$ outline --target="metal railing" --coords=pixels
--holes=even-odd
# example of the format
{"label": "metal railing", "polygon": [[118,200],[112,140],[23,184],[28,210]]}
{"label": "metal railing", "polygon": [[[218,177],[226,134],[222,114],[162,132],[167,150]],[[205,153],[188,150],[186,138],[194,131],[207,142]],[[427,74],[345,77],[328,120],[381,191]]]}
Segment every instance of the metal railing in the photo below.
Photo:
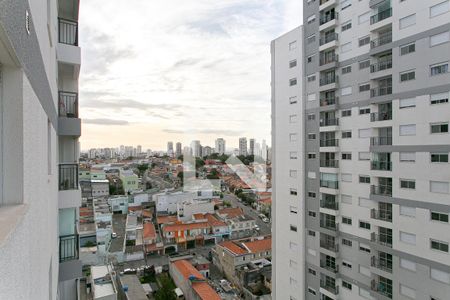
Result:
{"label": "metal railing", "polygon": [[319,24],[322,25],[333,20],[338,19],[338,14],[336,11],[335,13],[324,15],[323,14],[320,18]]}
{"label": "metal railing", "polygon": [[320,140],[320,147],[338,147],[339,144],[339,140],[337,139],[328,139],[326,140]]}
{"label": "metal railing", "polygon": [[320,227],[323,228],[335,231],[337,231],[339,230],[339,226],[338,223],[334,222],[328,221],[325,219],[321,219],[320,222]]}
{"label": "metal railing", "polygon": [[339,183],[338,181],[324,180],[320,180],[320,187],[322,187],[334,189],[338,189],[339,185]]}
{"label": "metal railing", "polygon": [[371,161],[371,170],[388,171],[392,171],[392,161]]}
{"label": "metal railing", "polygon": [[59,116],[62,117],[74,118],[78,118],[78,94],[73,92],[69,92],[61,91],[59,93]]}
{"label": "metal railing", "polygon": [[320,206],[321,208],[325,208],[335,210],[339,210],[339,203],[334,201],[320,200]]}
{"label": "metal railing", "polygon": [[378,244],[392,248],[392,235],[390,238],[389,236],[376,234],[377,233],[373,232],[371,234],[371,242],[378,243]]}
{"label": "metal railing", "polygon": [[59,164],[59,190],[74,190],[78,189],[78,164]]}
{"label": "metal railing", "polygon": [[59,22],[59,43],[67,44],[69,45],[78,46],[78,22],[71,20],[60,18],[58,18]]}
{"label": "metal railing", "polygon": [[334,97],[330,97],[321,99],[320,101],[320,105],[321,107],[330,105],[334,105],[338,104],[338,99],[340,99],[336,96]]}
{"label": "metal railing", "polygon": [[381,210],[371,209],[371,218],[374,219],[390,222],[392,222],[392,211],[385,211]]}
{"label": "metal railing", "polygon": [[386,33],[380,34],[378,38],[371,41],[371,49],[387,44],[392,42],[392,32],[388,32]]}
{"label": "metal railing", "polygon": [[371,145],[374,146],[392,145],[392,137],[371,137]]}
{"label": "metal railing", "polygon": [[338,40],[338,35],[337,33],[333,33],[324,36],[320,38],[319,45],[321,46],[328,43],[333,41]]}
{"label": "metal railing", "polygon": [[375,97],[387,95],[391,95],[392,93],[392,86],[389,86],[385,87],[380,87],[374,88],[370,90],[370,97]]}
{"label": "metal railing", "polygon": [[324,280],[321,279],[320,282],[320,287],[325,289],[335,295],[338,295],[339,293],[339,286],[337,285],[332,285],[328,283]]}
{"label": "metal railing", "polygon": [[392,186],[388,185],[383,185],[375,186],[377,185],[372,185],[371,188],[371,194],[391,197],[392,195]]}
{"label": "metal railing", "polygon": [[338,243],[334,243],[322,240],[320,240],[320,247],[336,253],[340,252],[339,251],[339,245]]}
{"label": "metal railing", "polygon": [[391,69],[392,67],[392,59],[388,59],[390,60],[386,60],[380,61],[376,63],[370,65],[370,72],[373,73],[384,70]]}
{"label": "metal railing", "polygon": [[326,75],[320,78],[320,86],[321,86],[334,83],[338,83],[338,76],[335,74],[331,75]]}
{"label": "metal railing", "polygon": [[320,127],[329,126],[338,126],[339,124],[339,118],[328,118],[324,119],[321,119],[320,122]]}
{"label": "metal railing", "polygon": [[326,263],[325,261],[320,261],[320,267],[330,271],[334,273],[338,273],[339,271],[339,266],[338,264],[334,264],[334,266]]}
{"label": "metal railing", "polygon": [[371,113],[371,119],[370,117],[371,122],[381,121],[392,120],[392,111],[388,111],[390,112],[381,112]]}
{"label": "metal railing", "polygon": [[389,8],[376,14],[370,17],[370,23],[371,25],[381,21],[388,18],[392,16],[392,8]]}
{"label": "metal railing", "polygon": [[339,55],[333,52],[331,53],[323,54],[322,53],[320,57],[319,64],[320,66],[325,65],[329,63],[338,62]]}
{"label": "metal railing", "polygon": [[337,160],[333,160],[329,159],[327,160],[320,160],[320,167],[329,168],[338,168],[339,166],[339,161]]}
{"label": "metal railing", "polygon": [[373,279],[371,282],[371,290],[379,293],[391,299],[392,299],[392,286],[390,287],[385,283],[378,281],[380,280]]}
{"label": "metal railing", "polygon": [[375,256],[372,256],[371,261],[371,266],[379,269],[386,272],[392,273],[392,262],[389,263],[388,261],[384,259],[380,259]]}
{"label": "metal railing", "polygon": [[74,234],[72,235],[68,235],[60,236],[59,239],[59,258],[60,262],[62,262],[70,260],[74,260],[79,258],[79,238],[78,234]]}

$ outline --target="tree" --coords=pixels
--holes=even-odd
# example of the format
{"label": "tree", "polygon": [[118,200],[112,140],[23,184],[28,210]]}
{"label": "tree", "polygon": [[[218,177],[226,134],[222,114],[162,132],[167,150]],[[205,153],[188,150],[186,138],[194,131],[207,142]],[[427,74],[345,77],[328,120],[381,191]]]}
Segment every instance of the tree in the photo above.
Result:
{"label": "tree", "polygon": [[196,157],[195,161],[196,165],[196,167],[197,169],[202,168],[205,164],[204,160],[200,158]]}
{"label": "tree", "polygon": [[174,285],[168,276],[161,276],[159,282],[161,286],[160,288],[155,295],[155,299],[158,300],[176,300],[177,298],[173,290],[174,289]]}
{"label": "tree", "polygon": [[143,176],[143,175],[145,172],[149,167],[149,165],[147,164],[141,164],[137,166],[137,168],[139,172],[139,176]]}

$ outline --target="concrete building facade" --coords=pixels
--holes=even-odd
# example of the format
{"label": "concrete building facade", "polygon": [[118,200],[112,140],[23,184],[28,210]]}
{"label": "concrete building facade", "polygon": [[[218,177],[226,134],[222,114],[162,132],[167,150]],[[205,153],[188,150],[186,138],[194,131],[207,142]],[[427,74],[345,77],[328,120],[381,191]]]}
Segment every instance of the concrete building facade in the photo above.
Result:
{"label": "concrete building facade", "polygon": [[247,143],[247,138],[243,137],[241,138],[239,138],[239,155],[247,156],[246,155],[248,154]]}
{"label": "concrete building facade", "polygon": [[446,299],[450,293],[449,213],[450,173],[448,157],[450,150],[449,120],[450,75],[447,70],[450,57],[450,1],[394,1],[304,0],[303,13],[304,25],[272,42],[272,85],[273,179],[274,264],[273,297],[280,299]]}
{"label": "concrete building facade", "polygon": [[221,155],[223,155],[225,153],[226,149],[226,141],[222,138],[217,138],[215,142],[215,152]]}

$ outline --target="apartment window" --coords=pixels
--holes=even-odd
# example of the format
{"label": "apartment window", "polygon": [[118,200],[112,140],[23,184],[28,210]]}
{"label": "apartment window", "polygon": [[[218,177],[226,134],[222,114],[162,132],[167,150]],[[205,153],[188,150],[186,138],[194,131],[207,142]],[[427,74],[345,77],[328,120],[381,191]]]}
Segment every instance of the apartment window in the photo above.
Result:
{"label": "apartment window", "polygon": [[449,273],[439,270],[431,268],[430,271],[430,277],[433,279],[443,283],[450,284],[450,273]]}
{"label": "apartment window", "polygon": [[308,159],[315,159],[316,157],[316,153],[308,153]]}
{"label": "apartment window", "polygon": [[359,160],[370,160],[370,152],[360,152],[358,153],[359,155]]}
{"label": "apartment window", "polygon": [[316,193],[314,192],[308,192],[308,197],[312,198],[316,198]]}
{"label": "apartment window", "polygon": [[370,246],[364,245],[360,243],[359,250],[363,252],[370,253],[371,251],[369,247]]}
{"label": "apartment window", "polygon": [[399,156],[400,162],[415,162],[416,157],[416,153],[414,152],[399,152]]}
{"label": "apartment window", "polygon": [[291,224],[290,226],[290,230],[294,232],[297,232],[297,226]]}
{"label": "apartment window", "polygon": [[307,44],[311,44],[311,43],[315,42],[316,38],[315,34],[312,35],[309,35],[311,36],[307,37]]}
{"label": "apartment window", "polygon": [[351,6],[351,0],[342,0],[341,2],[340,0],[341,6],[341,10],[343,10]]}
{"label": "apartment window", "polygon": [[310,101],[315,101],[316,99],[316,93],[311,93],[307,95],[307,100]]}
{"label": "apartment window", "polygon": [[350,64],[349,66],[343,67],[342,70],[342,74],[347,74],[351,72],[352,70],[352,68]]}
{"label": "apartment window", "polygon": [[289,63],[289,68],[292,68],[297,66],[297,60],[291,60]]}
{"label": "apartment window", "polygon": [[344,203],[348,204],[352,204],[352,196],[350,195],[341,195],[341,202]]}
{"label": "apartment window", "polygon": [[400,259],[400,267],[411,271],[416,272],[416,263],[412,261],[401,258]]}
{"label": "apartment window", "polygon": [[311,140],[317,139],[316,138],[316,134],[312,133],[309,133],[308,135],[308,139]]}
{"label": "apartment window", "polygon": [[307,76],[307,80],[308,82],[312,82],[316,80],[316,75],[314,74],[312,75]]}
{"label": "apartment window", "polygon": [[399,128],[399,135],[402,136],[415,136],[416,134],[416,125],[414,124],[409,124],[407,125],[400,125]]}
{"label": "apartment window", "polygon": [[370,43],[370,36],[365,36],[367,37],[360,38],[358,41],[359,47],[365,46],[366,45]]}
{"label": "apartment window", "polygon": [[291,142],[296,141],[297,141],[297,134],[295,133],[291,133],[289,136],[289,138]]}
{"label": "apartment window", "polygon": [[359,92],[365,92],[370,90],[370,83],[367,83],[359,85]]}
{"label": "apartment window", "polygon": [[407,108],[411,108],[416,106],[416,98],[414,97],[415,98],[410,98],[400,99],[399,102],[399,107],[400,109]]}
{"label": "apartment window", "polygon": [[297,41],[293,41],[289,43],[289,49],[290,51],[296,49],[297,47]]}
{"label": "apartment window", "polygon": [[431,158],[431,162],[434,163],[448,163],[449,161],[449,154],[447,153],[432,153],[430,154]]}
{"label": "apartment window", "polygon": [[289,118],[289,122],[292,123],[297,123],[298,117],[297,115],[290,115]]}
{"label": "apartment window", "polygon": [[430,37],[430,47],[431,47],[445,43],[450,41],[450,32],[448,31],[441,33],[431,36]]}
{"label": "apartment window", "polygon": [[358,19],[359,24],[363,24],[369,21],[370,19],[371,12],[369,12],[371,11],[367,12],[359,16]]}
{"label": "apartment window", "polygon": [[316,235],[315,231],[309,230],[308,231],[308,235],[313,237],[317,236]]}
{"label": "apartment window", "polygon": [[341,116],[344,117],[348,117],[352,115],[352,113],[351,109],[347,109],[349,110],[344,110],[341,112]]}
{"label": "apartment window", "polygon": [[350,21],[346,21],[348,22],[343,23],[341,27],[341,32],[343,32],[352,28],[352,22]]}
{"label": "apartment window", "polygon": [[412,207],[400,205],[400,215],[404,216],[413,217],[415,218],[416,214],[416,208],[414,207]]}
{"label": "apartment window", "polygon": [[316,291],[313,289],[309,287],[308,288],[308,292],[313,295],[316,295]]}
{"label": "apartment window", "polygon": [[410,15],[400,19],[399,22],[399,28],[402,29],[412,26],[416,24],[416,16],[417,15],[414,14]]}
{"label": "apartment window", "polygon": [[291,151],[290,154],[290,159],[297,159],[298,153],[294,151]]}
{"label": "apartment window", "polygon": [[415,189],[415,180],[407,179],[400,179],[400,187],[406,189]]}
{"label": "apartment window", "polygon": [[350,173],[342,173],[341,176],[341,181],[346,182],[352,182],[352,174]]}
{"label": "apartment window", "polygon": [[297,178],[297,171],[295,170],[290,170],[289,172],[289,176],[292,178]]}
{"label": "apartment window", "polygon": [[311,63],[313,60],[313,56],[315,55],[310,55],[312,56],[308,56],[307,59],[307,63]]}
{"label": "apartment window", "polygon": [[342,96],[351,95],[352,93],[352,88],[351,86],[349,87],[343,87],[341,90],[341,94]]}
{"label": "apartment window", "polygon": [[449,244],[445,242],[437,240],[430,239],[430,245],[431,249],[438,250],[444,252],[449,252]]}
{"label": "apartment window", "polygon": [[444,123],[441,123],[431,124],[431,132],[432,134],[437,133],[448,133],[448,122]]}
{"label": "apartment window", "polygon": [[400,294],[401,294],[410,298],[415,299],[416,297],[416,291],[413,289],[402,284],[400,284]]}
{"label": "apartment window", "polygon": [[342,137],[343,139],[347,138],[351,138],[352,136],[352,131],[342,131]]}
{"label": "apartment window", "polygon": [[439,193],[448,194],[449,192],[449,183],[447,182],[434,181],[430,181],[430,191],[435,193]]}
{"label": "apartment window", "polygon": [[449,92],[445,92],[447,93],[431,94],[430,97],[430,104],[433,105],[447,103],[449,102]]}
{"label": "apartment window", "polygon": [[314,269],[310,268],[308,268],[308,273],[314,276],[316,276],[316,271]]}
{"label": "apartment window", "polygon": [[346,261],[342,261],[342,265],[347,268],[351,269],[352,268],[352,264]]}
{"label": "apartment window", "polygon": [[407,55],[407,54],[415,52],[415,42],[401,46],[400,47],[400,55]]}
{"label": "apartment window", "polygon": [[437,64],[430,66],[430,75],[433,76],[439,75],[443,74],[448,73],[448,62],[444,63]]}
{"label": "apartment window", "polygon": [[292,189],[291,187],[290,191],[290,195],[292,195],[296,196],[297,194],[297,190],[296,189]]}
{"label": "apartment window", "polygon": [[352,43],[350,42],[346,43],[341,45],[341,53],[343,53],[350,52],[352,49]]}
{"label": "apartment window", "polygon": [[430,7],[430,18],[432,18],[448,12],[450,9],[449,1],[445,1]]}
{"label": "apartment window", "polygon": [[415,79],[415,72],[414,70],[412,71],[407,71],[400,73],[400,81],[403,82],[413,80]]}
{"label": "apartment window", "polygon": [[290,86],[294,86],[297,85],[297,78],[293,78],[289,80],[289,84]]}
{"label": "apartment window", "polygon": [[359,183],[363,183],[370,184],[370,176],[364,175],[360,175],[359,178]]}
{"label": "apartment window", "polygon": [[312,114],[308,114],[307,118],[309,121],[314,120],[315,120],[315,115],[313,112]]}
{"label": "apartment window", "polygon": [[311,217],[315,217],[314,218],[316,217],[316,212],[310,211],[308,211],[308,215]]}
{"label": "apartment window", "polygon": [[351,160],[352,158],[352,154],[350,153],[342,153],[341,157],[343,161],[344,160]]}
{"label": "apartment window", "polygon": [[343,224],[352,225],[352,219],[348,217],[342,217],[342,222]]}
{"label": "apartment window", "polygon": [[349,247],[352,247],[352,241],[344,238],[342,238],[342,244]]}
{"label": "apartment window", "polygon": [[352,284],[348,282],[344,281],[342,281],[342,286],[347,289],[352,290]]}
{"label": "apartment window", "polygon": [[359,110],[359,114],[362,115],[366,114],[370,114],[370,108],[360,108]]}
{"label": "apartment window", "polygon": [[371,130],[370,128],[368,129],[359,129],[358,134],[359,132],[359,138],[369,138],[371,135]]}
{"label": "apartment window", "polygon": [[307,18],[307,23],[309,24],[313,23],[316,19],[316,15],[312,15]]}
{"label": "apartment window", "polygon": [[414,234],[404,232],[400,231],[400,241],[411,245],[415,245],[416,243],[416,235]]}
{"label": "apartment window", "polygon": [[291,96],[293,97],[289,97],[289,103],[292,104],[296,104],[297,102],[297,97],[295,96]]}
{"label": "apartment window", "polygon": [[449,222],[449,215],[445,213],[435,212],[432,211],[430,212],[431,216],[431,220],[436,221],[447,223]]}
{"label": "apartment window", "polygon": [[308,172],[307,176],[309,177],[307,178],[314,179],[316,178],[316,172]]}
{"label": "apartment window", "polygon": [[360,228],[370,230],[371,228],[371,227],[370,223],[362,221],[359,221],[359,226]]}

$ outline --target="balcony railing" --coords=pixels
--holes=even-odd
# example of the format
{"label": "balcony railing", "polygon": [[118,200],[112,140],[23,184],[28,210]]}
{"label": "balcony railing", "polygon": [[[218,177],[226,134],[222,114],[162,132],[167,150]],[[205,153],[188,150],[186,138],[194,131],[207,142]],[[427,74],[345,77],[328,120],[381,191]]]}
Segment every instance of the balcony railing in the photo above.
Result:
{"label": "balcony railing", "polygon": [[338,243],[334,243],[324,240],[320,240],[320,247],[336,253],[340,252],[339,251],[339,245]]}
{"label": "balcony railing", "polygon": [[339,55],[333,52],[332,53],[322,54],[321,53],[319,64],[320,66],[325,65],[329,63],[338,62]]}
{"label": "balcony railing", "polygon": [[377,97],[387,95],[391,95],[392,93],[392,86],[389,86],[385,87],[380,87],[374,88],[370,90],[370,95],[373,99],[373,97]]}
{"label": "balcony railing", "polygon": [[324,280],[320,280],[320,287],[325,289],[335,295],[338,295],[339,293],[339,286],[337,285],[332,285]]}
{"label": "balcony railing", "polygon": [[78,93],[60,91],[59,94],[59,116],[61,117],[74,118],[78,118]]}
{"label": "balcony railing", "polygon": [[372,16],[371,15],[370,22],[371,25],[381,21],[388,18],[392,16],[392,8],[389,8],[376,14]]}
{"label": "balcony railing", "polygon": [[328,221],[324,219],[321,219],[320,222],[320,227],[323,228],[328,229],[334,231],[338,231],[339,229],[339,224],[334,222]]}
{"label": "balcony railing", "polygon": [[78,46],[78,22],[61,18],[59,18],[59,43],[67,44],[69,45]]}
{"label": "balcony railing", "polygon": [[388,171],[392,171],[392,162],[390,161],[371,161],[371,170]]}
{"label": "balcony railing", "polygon": [[371,145],[373,146],[377,146],[392,145],[392,137],[371,137]]}
{"label": "balcony railing", "polygon": [[388,111],[390,112],[383,112],[371,113],[371,122],[381,121],[392,120],[392,111]]}
{"label": "balcony railing", "polygon": [[392,273],[392,262],[388,262],[387,260],[383,259],[379,259],[378,257],[374,256],[372,256],[371,261],[371,266],[379,269],[386,272]]}
{"label": "balcony railing", "polygon": [[338,13],[335,12],[335,13],[330,14],[322,15],[320,18],[319,24],[322,25],[336,19],[338,19]]}
{"label": "balcony railing", "polygon": [[371,209],[371,218],[388,222],[392,222],[392,211],[387,211],[381,210]]}
{"label": "balcony railing", "polygon": [[328,43],[333,41],[338,40],[338,35],[337,33],[334,33],[326,35],[322,37],[321,37],[319,42],[320,46],[321,46]]}
{"label": "balcony railing", "polygon": [[373,232],[371,234],[371,241],[375,243],[377,243],[384,246],[392,248],[392,235],[390,238],[389,236],[376,234],[377,233]]}
{"label": "balcony railing", "polygon": [[371,49],[373,49],[392,42],[392,32],[386,32],[388,33],[380,34],[378,38],[371,41]]}
{"label": "balcony railing", "polygon": [[326,263],[325,261],[320,261],[320,267],[330,271],[334,273],[338,273],[339,271],[339,265],[335,264],[333,265],[335,266]]}
{"label": "balcony railing", "polygon": [[339,166],[339,162],[338,160],[334,160],[328,159],[330,160],[320,160],[320,167],[329,168],[338,168]]}
{"label": "balcony railing", "polygon": [[335,210],[339,210],[339,203],[334,201],[320,200],[320,207],[323,208]]}
{"label": "balcony railing", "polygon": [[377,185],[372,185],[371,188],[371,194],[377,195],[384,196],[392,197],[392,186],[388,185],[383,185],[375,186]]}
{"label": "balcony railing", "polygon": [[334,83],[338,83],[338,76],[334,74],[329,76],[325,76],[321,78],[320,79],[320,86],[321,86]]}
{"label": "balcony railing", "polygon": [[320,187],[322,187],[334,189],[338,189],[339,186],[338,181],[326,180],[320,180]]}
{"label": "balcony railing", "polygon": [[392,67],[392,59],[388,60],[385,60],[378,62],[374,64],[371,64],[370,68],[370,72],[373,73],[389,69],[393,68]]}
{"label": "balcony railing", "polygon": [[384,296],[388,297],[388,298],[392,299],[392,286],[389,286],[385,283],[378,281],[380,280],[373,279],[371,282],[371,290],[379,293]]}
{"label": "balcony railing", "polygon": [[337,118],[329,118],[325,119],[321,119],[320,121],[320,125],[321,127],[330,126],[338,126],[339,124],[339,119]]}
{"label": "balcony railing", "polygon": [[339,144],[339,140],[337,139],[328,139],[326,140],[320,140],[320,147],[338,147]]}
{"label": "balcony railing", "polygon": [[76,234],[72,235],[68,235],[60,236],[59,239],[59,256],[60,262],[62,262],[70,260],[75,260],[79,258],[79,236]]}
{"label": "balcony railing", "polygon": [[78,189],[78,164],[59,164],[59,190],[73,190]]}
{"label": "balcony railing", "polygon": [[320,102],[320,106],[323,107],[323,106],[336,105],[338,104],[338,99],[340,99],[336,96],[334,97],[330,97],[321,99]]}

